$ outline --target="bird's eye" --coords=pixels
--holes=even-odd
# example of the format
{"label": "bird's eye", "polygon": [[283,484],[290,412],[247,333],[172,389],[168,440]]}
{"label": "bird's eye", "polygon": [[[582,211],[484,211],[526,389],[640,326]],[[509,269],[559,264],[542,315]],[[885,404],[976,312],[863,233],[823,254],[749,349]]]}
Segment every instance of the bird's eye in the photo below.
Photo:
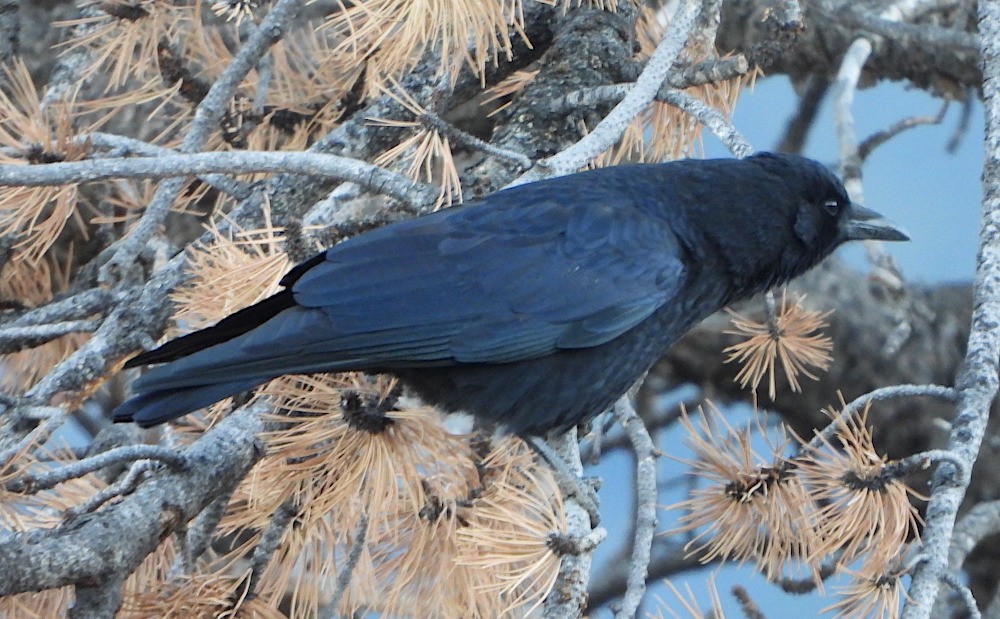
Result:
{"label": "bird's eye", "polygon": [[823,205],[830,215],[837,215],[841,209],[841,205],[839,201],[832,199],[827,201]]}

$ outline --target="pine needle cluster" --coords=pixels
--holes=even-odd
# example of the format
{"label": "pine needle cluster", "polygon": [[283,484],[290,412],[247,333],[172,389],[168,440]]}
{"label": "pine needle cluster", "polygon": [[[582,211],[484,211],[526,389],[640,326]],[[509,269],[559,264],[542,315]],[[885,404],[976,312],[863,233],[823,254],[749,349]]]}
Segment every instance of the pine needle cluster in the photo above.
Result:
{"label": "pine needle cluster", "polygon": [[[8,87],[0,90],[0,163],[16,165],[81,160],[87,147],[73,139],[73,101],[44,106],[26,66],[19,61],[3,69],[3,78]],[[15,238],[14,251],[18,259],[32,265],[37,265],[59,237],[67,223],[74,221],[86,238],[86,234],[77,205],[78,187],[73,185],[50,187],[0,187],[0,237]]]}
{"label": "pine needle cluster", "polygon": [[405,109],[413,115],[414,120],[372,119],[372,124],[410,129],[410,135],[375,159],[375,163],[385,166],[396,164],[404,166],[404,173],[413,179],[436,184],[440,187],[438,206],[449,205],[456,201],[461,201],[461,187],[458,171],[448,137],[440,134],[437,130],[425,126],[418,121],[427,111],[403,90],[398,84],[394,83],[391,88],[380,87],[380,90],[394,99]]}
{"label": "pine needle cluster", "polygon": [[[742,428],[731,427],[719,410],[709,405],[692,418],[684,411],[681,417],[694,457],[688,464],[699,483],[688,499],[670,507],[685,510],[676,531],[693,534],[686,548],[705,562],[717,560],[752,561],[769,580],[810,577],[819,588],[825,572],[850,574],[852,583],[840,591],[842,598],[830,607],[841,616],[895,617],[900,605],[902,565],[908,542],[917,537],[920,521],[910,498],[923,499],[898,478],[899,473],[875,450],[866,414],[838,418],[835,439],[819,441],[819,446],[811,446],[782,428],[768,434],[759,416]],[[751,445],[755,437],[767,439],[769,455],[761,456]],[[801,450],[797,456],[784,455],[793,440]]]}
{"label": "pine needle cluster", "polygon": [[723,352],[727,354],[726,362],[737,362],[743,365],[735,377],[743,388],[749,386],[756,393],[762,379],[767,375],[768,383],[768,396],[773,401],[776,395],[776,367],[779,362],[787,383],[793,392],[801,392],[800,374],[817,381],[818,376],[814,371],[826,371],[831,363],[832,338],[820,332],[827,326],[826,319],[832,312],[817,312],[805,309],[802,305],[804,297],[792,303],[788,303],[787,290],[783,290],[780,308],[773,317],[767,317],[764,322],[759,322],[727,309],[732,317],[733,328],[725,333],[741,337],[742,341],[725,348]]}

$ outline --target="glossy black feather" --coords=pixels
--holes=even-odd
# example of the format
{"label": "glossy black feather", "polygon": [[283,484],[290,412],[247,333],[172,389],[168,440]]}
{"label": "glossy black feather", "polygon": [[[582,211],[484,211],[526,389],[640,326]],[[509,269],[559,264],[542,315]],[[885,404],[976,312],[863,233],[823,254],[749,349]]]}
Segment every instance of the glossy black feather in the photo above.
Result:
{"label": "glossy black feather", "polygon": [[342,242],[294,269],[281,282],[289,288],[220,322],[217,326],[186,336],[136,358],[130,365],[170,361],[147,372],[132,385],[137,396],[115,411],[115,419],[153,425],[283,374],[351,370],[394,373],[426,399],[448,410],[464,410],[529,434],[569,426],[600,412],[630,386],[672,342],[702,318],[734,300],[767,289],[809,269],[842,242],[850,205],[841,183],[816,162],[786,155],[763,155],[744,160],[689,160],[664,164],[606,168],[525,185],[493,194],[480,202],[390,225]]}

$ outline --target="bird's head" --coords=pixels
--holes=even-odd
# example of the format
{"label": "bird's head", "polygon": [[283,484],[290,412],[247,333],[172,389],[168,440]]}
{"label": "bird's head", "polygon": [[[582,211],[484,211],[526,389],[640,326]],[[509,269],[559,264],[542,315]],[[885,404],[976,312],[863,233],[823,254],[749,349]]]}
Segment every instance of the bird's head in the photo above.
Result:
{"label": "bird's head", "polygon": [[852,202],[842,182],[827,168],[818,162],[794,155],[765,153],[750,158],[783,179],[790,189],[789,195],[798,196],[793,211],[795,234],[804,246],[813,248],[826,254],[844,242],[858,240],[906,241],[910,238],[902,229],[873,210]]}
{"label": "bird's head", "polygon": [[795,155],[762,153],[733,164],[734,169],[744,170],[731,178],[744,184],[730,194],[743,196],[735,205],[735,217],[712,218],[720,232],[713,232],[716,247],[725,257],[734,283],[741,294],[751,294],[798,276],[822,260],[844,242],[856,240],[900,241],[910,239],[904,231],[874,211],[852,202],[842,182],[827,168],[818,162]]}

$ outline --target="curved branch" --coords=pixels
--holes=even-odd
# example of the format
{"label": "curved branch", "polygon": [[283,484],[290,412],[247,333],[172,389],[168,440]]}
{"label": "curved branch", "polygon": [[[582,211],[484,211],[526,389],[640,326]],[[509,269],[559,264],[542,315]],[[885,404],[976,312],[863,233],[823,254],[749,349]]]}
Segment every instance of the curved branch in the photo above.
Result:
{"label": "curved branch", "polygon": [[294,174],[314,174],[356,183],[379,193],[390,195],[417,209],[433,203],[437,190],[431,186],[415,182],[404,176],[360,160],[318,153],[271,151],[220,151],[150,157],[93,159],[84,161],[29,165],[0,165],[0,186],[45,186],[94,181],[112,178],[165,178],[219,173],[236,174],[259,172],[276,172]]}

